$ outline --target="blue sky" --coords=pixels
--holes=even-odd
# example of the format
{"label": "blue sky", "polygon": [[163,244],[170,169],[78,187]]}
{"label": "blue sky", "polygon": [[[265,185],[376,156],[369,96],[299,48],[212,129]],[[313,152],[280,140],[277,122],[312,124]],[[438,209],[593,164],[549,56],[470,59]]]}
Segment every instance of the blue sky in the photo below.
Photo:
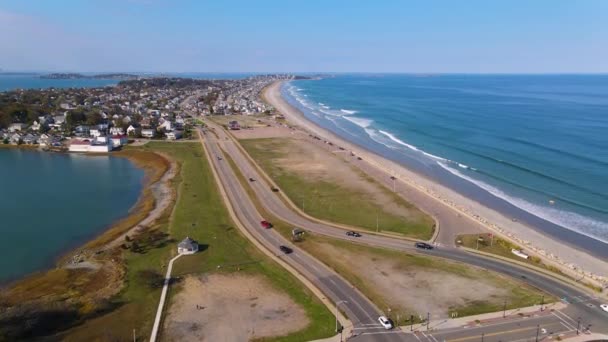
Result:
{"label": "blue sky", "polygon": [[608,73],[608,1],[600,0],[470,0],[466,1],[402,0],[389,1],[329,0],[270,1],[108,0],[0,0],[0,68],[8,70],[201,72],[332,72],[459,72],[482,73]]}

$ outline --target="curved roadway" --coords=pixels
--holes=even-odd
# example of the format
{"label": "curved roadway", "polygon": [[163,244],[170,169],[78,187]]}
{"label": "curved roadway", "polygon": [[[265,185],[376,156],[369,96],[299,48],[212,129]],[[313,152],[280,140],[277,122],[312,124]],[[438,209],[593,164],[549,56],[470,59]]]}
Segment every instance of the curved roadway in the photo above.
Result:
{"label": "curved roadway", "polygon": [[[205,144],[213,157],[213,162],[221,175],[222,181],[232,194],[230,199],[235,207],[240,208],[245,221],[255,228],[256,233],[263,233],[263,237],[271,247],[276,249],[280,245],[289,243],[277,233],[259,228],[259,223],[262,219],[228,164],[219,160],[214,156],[221,156],[220,145],[230,156],[245,177],[257,179],[250,184],[261,204],[272,214],[281,220],[293,225],[318,234],[368,245],[430,255],[464,263],[501,273],[513,277],[570,302],[564,312],[569,328],[574,325],[572,317],[581,318],[581,326],[592,325],[593,331],[597,332],[608,333],[608,314],[599,309],[600,302],[594,297],[577,288],[549,276],[540,274],[528,269],[508,263],[466,252],[456,248],[448,247],[437,248],[431,251],[423,251],[415,248],[412,242],[365,233],[361,238],[346,237],[344,229],[310,220],[297,214],[283,202],[279,195],[271,191],[270,186],[234,142],[221,127],[211,124],[219,138],[212,134],[206,134]],[[294,253],[285,257],[294,263],[297,269],[303,272],[316,285],[320,284],[320,289],[335,302],[342,300],[349,300],[341,306],[355,326],[355,332],[371,333],[367,330],[378,329],[376,319],[380,314],[378,309],[348,283],[314,258],[294,247]],[[409,335],[401,334],[379,334],[374,334],[374,340],[406,340]]]}

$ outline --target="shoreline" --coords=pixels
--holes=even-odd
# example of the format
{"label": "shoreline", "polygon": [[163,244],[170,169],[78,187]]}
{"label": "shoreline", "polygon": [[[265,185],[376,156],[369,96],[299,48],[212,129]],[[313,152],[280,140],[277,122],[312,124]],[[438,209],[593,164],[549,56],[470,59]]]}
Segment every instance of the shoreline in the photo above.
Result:
{"label": "shoreline", "polygon": [[[487,207],[409,169],[404,165],[395,162],[370,151],[364,147],[347,140],[309,120],[301,111],[290,104],[283,97],[281,90],[283,82],[276,82],[264,89],[262,97],[284,115],[293,123],[309,132],[341,145],[361,157],[373,167],[394,175],[401,181],[416,191],[433,199],[434,203],[445,207],[471,220],[482,227],[488,232],[493,232],[520,245],[533,253],[546,259],[581,276],[585,276],[605,284],[608,265],[605,261],[597,258],[573,246],[546,235],[534,228],[518,222],[514,222],[503,214]],[[418,206],[417,201],[407,198]],[[584,269],[578,265],[585,265]]]}
{"label": "shoreline", "polygon": [[[157,218],[148,219],[155,210],[161,212],[165,209],[157,204],[159,198],[150,188],[156,187],[168,189],[168,183],[176,173],[176,166],[169,158],[158,153],[138,150],[123,150],[112,153],[113,156],[127,159],[137,167],[144,171],[140,193],[137,200],[131,207],[125,215],[112,222],[105,227],[96,232],[92,232],[91,236],[75,242],[66,248],[59,250],[48,264],[35,271],[20,275],[0,282],[0,288],[8,289],[16,285],[46,274],[50,271],[63,268],[79,268],[79,264],[90,266],[88,262],[97,251],[110,249],[117,246],[118,240],[136,228],[143,226],[142,221],[153,221]],[[142,154],[154,154],[159,163],[153,163]],[[39,150],[35,147],[25,147],[26,150]],[[24,146],[15,145],[11,148],[20,149]],[[172,196],[165,196],[166,202],[170,200]],[[111,155],[109,154],[97,154],[101,155]]]}

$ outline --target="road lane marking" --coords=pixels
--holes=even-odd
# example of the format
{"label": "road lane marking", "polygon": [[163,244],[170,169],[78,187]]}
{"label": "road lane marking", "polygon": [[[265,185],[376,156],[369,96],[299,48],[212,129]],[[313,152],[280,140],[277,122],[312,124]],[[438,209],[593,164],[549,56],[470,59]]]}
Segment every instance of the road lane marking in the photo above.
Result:
{"label": "road lane marking", "polygon": [[563,318],[556,313],[560,311],[554,311],[552,314],[560,320],[560,322],[563,322],[563,324],[567,325],[569,328],[570,329],[574,330],[574,326],[573,326]]}
{"label": "road lane marking", "polygon": [[[534,330],[534,331],[538,328],[535,326],[533,327],[529,327],[509,330],[492,333],[484,333],[484,337],[496,336],[501,335],[514,333],[519,332]],[[464,338],[450,339],[449,339],[445,341],[452,342],[462,341],[473,340],[479,340],[480,337],[477,334],[473,336],[462,337]],[[560,323],[553,323],[549,324],[543,325],[545,328],[549,326],[555,325]]]}

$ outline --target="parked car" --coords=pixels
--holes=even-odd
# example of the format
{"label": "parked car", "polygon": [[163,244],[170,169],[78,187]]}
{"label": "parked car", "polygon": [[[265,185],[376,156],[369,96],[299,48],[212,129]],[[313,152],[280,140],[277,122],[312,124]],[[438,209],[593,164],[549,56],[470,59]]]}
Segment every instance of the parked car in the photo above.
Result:
{"label": "parked car", "polygon": [[380,316],[378,319],[379,323],[386,329],[389,330],[393,328],[393,324],[391,320],[384,316]]}
{"label": "parked car", "polygon": [[361,237],[361,234],[357,232],[353,231],[347,231],[346,234],[348,236],[357,237]]}
{"label": "parked car", "polygon": [[607,312],[608,312],[608,304],[601,304],[600,307],[601,309]]}
{"label": "parked car", "polygon": [[280,246],[279,247],[279,248],[283,253],[288,254],[292,253],[294,251],[291,248],[283,245],[282,245]]}
{"label": "parked car", "polygon": [[256,180],[254,178],[250,177],[249,180],[250,182],[254,182]]}
{"label": "parked car", "polygon": [[217,159],[221,161],[223,159],[219,156],[217,156]]}
{"label": "parked car", "polygon": [[269,222],[265,220],[264,220],[262,221],[261,222],[261,226],[264,228],[268,229],[272,228],[272,224]]}
{"label": "parked car", "polygon": [[415,243],[415,245],[416,248],[431,250],[435,247],[427,243],[422,242],[419,242]]}
{"label": "parked car", "polygon": [[271,187],[271,190],[274,192],[278,192],[279,190],[279,189],[275,187]]}

